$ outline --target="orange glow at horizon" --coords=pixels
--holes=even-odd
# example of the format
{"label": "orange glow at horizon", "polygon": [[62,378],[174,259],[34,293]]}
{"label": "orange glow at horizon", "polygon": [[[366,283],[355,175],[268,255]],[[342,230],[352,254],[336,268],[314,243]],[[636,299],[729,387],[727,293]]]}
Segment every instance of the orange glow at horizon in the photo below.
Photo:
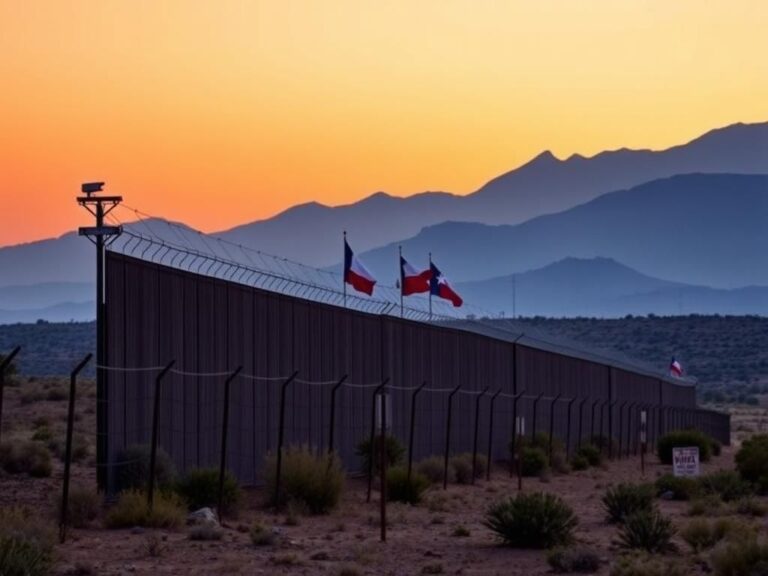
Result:
{"label": "orange glow at horizon", "polygon": [[0,246],[58,235],[90,220],[74,201],[82,181],[105,180],[107,192],[124,195],[127,204],[211,232],[272,215],[292,205],[314,200],[333,205],[352,202],[380,189],[399,196],[433,189],[465,194],[548,148],[560,157],[622,147],[658,149],[682,143],[710,129],[732,123],[768,121],[768,34],[768,3],[760,1],[640,0],[629,2],[594,0],[388,2],[334,1],[217,2],[84,0],[27,2],[0,0]]}

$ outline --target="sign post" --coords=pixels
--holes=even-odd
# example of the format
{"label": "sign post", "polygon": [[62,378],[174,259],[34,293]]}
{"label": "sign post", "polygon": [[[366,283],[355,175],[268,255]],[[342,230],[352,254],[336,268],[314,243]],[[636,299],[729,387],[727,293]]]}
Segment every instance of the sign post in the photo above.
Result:
{"label": "sign post", "polygon": [[699,456],[699,447],[675,447],[673,450],[673,472],[675,477],[696,477],[700,475]]}

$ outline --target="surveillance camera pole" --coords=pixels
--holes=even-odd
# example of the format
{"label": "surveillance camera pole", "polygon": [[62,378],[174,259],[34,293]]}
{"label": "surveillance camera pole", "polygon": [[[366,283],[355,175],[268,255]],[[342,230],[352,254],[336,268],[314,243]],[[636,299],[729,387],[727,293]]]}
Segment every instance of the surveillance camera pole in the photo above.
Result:
{"label": "surveillance camera pole", "polygon": [[104,268],[105,247],[122,232],[122,226],[104,226],[104,217],[122,201],[122,196],[97,196],[96,193],[102,192],[103,182],[84,183],[81,188],[83,195],[77,197],[77,203],[91,213],[96,218],[95,227],[79,227],[79,235],[87,237],[96,247],[96,314],[97,334],[96,353],[97,411],[97,484],[100,491],[106,490],[106,461],[108,441],[106,426],[107,404],[107,396],[106,373],[102,367],[106,365],[105,359],[106,339],[105,311]]}

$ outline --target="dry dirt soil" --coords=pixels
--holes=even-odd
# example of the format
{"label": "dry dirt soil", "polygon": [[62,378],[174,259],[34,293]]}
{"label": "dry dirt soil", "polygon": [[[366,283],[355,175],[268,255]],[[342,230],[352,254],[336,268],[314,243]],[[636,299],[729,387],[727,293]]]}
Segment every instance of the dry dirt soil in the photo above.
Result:
{"label": "dry dirt soil", "polygon": [[[502,548],[489,530],[482,525],[484,512],[492,502],[517,493],[517,482],[498,466],[489,482],[479,480],[475,486],[449,485],[448,490],[432,488],[421,505],[414,507],[390,503],[387,542],[380,542],[376,491],[372,503],[366,503],[364,481],[348,480],[340,508],[329,516],[301,517],[297,525],[289,525],[284,514],[274,514],[261,506],[263,495],[257,490],[248,490],[246,503],[238,518],[225,518],[223,540],[210,542],[191,541],[186,531],[112,530],[101,528],[98,522],[88,529],[71,529],[67,543],[57,546],[55,574],[256,574],[405,575],[438,573],[472,575],[530,575],[550,573],[545,551]],[[639,457],[633,457],[598,468],[542,479],[525,479],[523,490],[554,492],[572,506],[579,519],[576,540],[597,550],[605,563],[597,574],[609,574],[611,565],[622,552],[616,543],[617,529],[606,522],[600,499],[607,486],[623,481],[651,480],[670,470],[649,457],[644,477],[641,473]],[[32,423],[39,418],[49,419],[55,435],[63,437],[67,401],[47,399],[47,391],[63,384],[59,381],[37,381],[7,388],[2,438],[31,436]],[[63,465],[56,458],[52,477],[39,479],[0,473],[0,506],[27,505],[55,524],[53,499],[61,493]],[[93,383],[83,385],[76,428],[92,442],[95,430]],[[251,543],[247,529],[255,520],[280,531],[276,545],[256,548]],[[687,521],[688,503],[659,501],[659,507],[681,528]],[[74,483],[94,486],[95,470],[92,456],[73,467]],[[672,555],[685,564],[684,574],[705,574],[686,544],[676,536],[680,552]],[[704,466],[704,471],[733,467],[733,448],[726,448],[721,456]],[[467,537],[453,535],[459,525],[470,531]],[[152,552],[149,542],[159,536],[161,545]],[[764,530],[765,519],[756,519]],[[45,393],[29,393],[38,389]]]}

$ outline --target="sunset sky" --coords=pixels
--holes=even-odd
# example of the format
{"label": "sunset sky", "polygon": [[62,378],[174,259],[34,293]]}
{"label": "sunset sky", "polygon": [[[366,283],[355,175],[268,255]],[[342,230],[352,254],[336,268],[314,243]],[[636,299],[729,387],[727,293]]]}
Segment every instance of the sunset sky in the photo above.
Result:
{"label": "sunset sky", "polygon": [[269,216],[298,202],[348,203],[381,189],[400,196],[433,189],[465,194],[547,148],[560,157],[626,146],[660,148],[684,142],[710,129],[731,123],[768,121],[768,1],[665,0],[407,1],[308,1],[300,2],[0,0],[0,246],[57,235],[89,221],[74,201],[81,181],[107,180],[109,192],[124,194],[127,204],[210,231]]}

